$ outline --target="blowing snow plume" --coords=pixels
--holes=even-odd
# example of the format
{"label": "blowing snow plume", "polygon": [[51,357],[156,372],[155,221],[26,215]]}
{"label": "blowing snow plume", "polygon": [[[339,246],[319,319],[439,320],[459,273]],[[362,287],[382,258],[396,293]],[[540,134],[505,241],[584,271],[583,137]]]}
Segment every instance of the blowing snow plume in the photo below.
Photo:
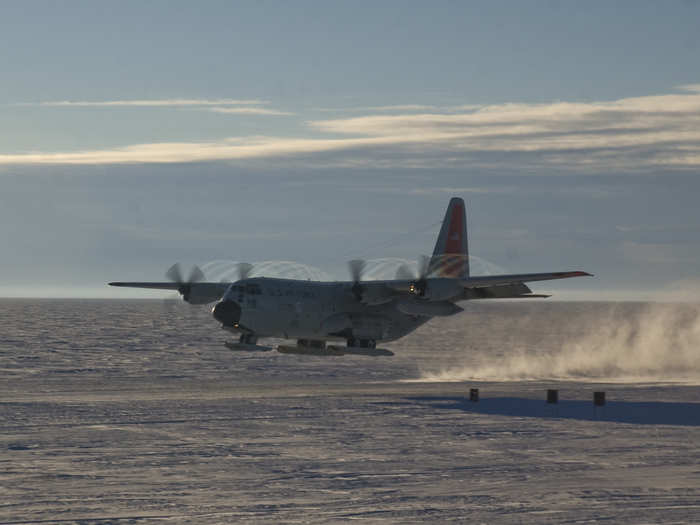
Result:
{"label": "blowing snow plume", "polygon": [[637,382],[652,381],[700,383],[700,304],[676,303],[587,303],[577,306],[572,303],[550,303],[546,309],[534,308],[535,312],[511,318],[509,323],[503,323],[502,332],[492,332],[492,338],[497,338],[501,348],[485,349],[477,342],[462,350],[474,359],[473,364],[447,367],[437,372],[424,372],[421,378],[426,381],[495,380],[538,380],[542,379],[614,382]]}

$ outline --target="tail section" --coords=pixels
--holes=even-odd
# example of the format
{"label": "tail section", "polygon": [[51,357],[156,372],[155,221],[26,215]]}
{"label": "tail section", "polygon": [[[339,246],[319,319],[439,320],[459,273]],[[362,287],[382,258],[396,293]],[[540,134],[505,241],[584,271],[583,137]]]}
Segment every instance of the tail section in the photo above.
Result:
{"label": "tail section", "polygon": [[450,200],[431,259],[429,269],[429,275],[436,277],[443,277],[465,279],[469,279],[469,269],[468,246],[465,205],[463,199],[455,197]]}

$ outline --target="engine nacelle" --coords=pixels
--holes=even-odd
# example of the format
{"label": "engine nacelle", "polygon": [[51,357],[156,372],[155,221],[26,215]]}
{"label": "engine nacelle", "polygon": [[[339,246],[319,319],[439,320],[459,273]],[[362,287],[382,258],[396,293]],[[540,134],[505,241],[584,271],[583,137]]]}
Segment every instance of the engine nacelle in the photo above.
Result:
{"label": "engine nacelle", "polygon": [[207,304],[221,299],[222,294],[220,289],[203,284],[199,284],[184,284],[179,287],[178,291],[181,295],[184,301],[194,305]]}

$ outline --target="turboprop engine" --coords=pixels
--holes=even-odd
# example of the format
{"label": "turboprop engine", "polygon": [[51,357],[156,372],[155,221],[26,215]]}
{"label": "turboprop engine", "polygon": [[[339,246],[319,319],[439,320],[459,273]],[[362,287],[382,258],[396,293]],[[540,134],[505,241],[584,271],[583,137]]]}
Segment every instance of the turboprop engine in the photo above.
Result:
{"label": "turboprop engine", "polygon": [[[459,278],[450,277],[439,277],[440,265],[445,263],[439,256],[428,257],[422,255],[417,262],[417,273],[406,264],[398,267],[395,278],[403,283],[394,289],[398,291],[403,292],[407,291],[417,298],[428,301],[447,301],[462,298],[465,290]],[[406,288],[406,280],[409,284]],[[451,257],[448,262],[452,262]]]}
{"label": "turboprop engine", "polygon": [[458,279],[444,278],[429,278],[412,284],[409,289],[409,292],[425,300],[432,301],[445,301],[460,297],[463,293],[463,287]]}
{"label": "turboprop engine", "polygon": [[176,262],[166,273],[166,277],[178,285],[177,289],[185,302],[192,304],[206,304],[215,301],[220,298],[221,293],[218,289],[206,285],[202,286],[197,284],[205,280],[205,276],[198,266],[193,266],[187,278],[183,275],[180,264]]}

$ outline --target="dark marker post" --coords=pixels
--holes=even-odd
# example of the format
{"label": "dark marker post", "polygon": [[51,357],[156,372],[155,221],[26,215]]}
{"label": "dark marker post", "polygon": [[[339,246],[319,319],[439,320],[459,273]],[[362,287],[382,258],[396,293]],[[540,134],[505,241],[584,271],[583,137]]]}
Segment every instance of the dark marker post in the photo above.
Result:
{"label": "dark marker post", "polygon": [[604,408],[606,403],[605,392],[601,391],[594,391],[593,396],[594,416],[597,420],[599,416],[604,416],[605,412]]}
{"label": "dark marker post", "polygon": [[597,407],[604,406],[606,403],[605,392],[603,391],[596,391],[595,393],[594,391],[593,401],[595,406]]}

